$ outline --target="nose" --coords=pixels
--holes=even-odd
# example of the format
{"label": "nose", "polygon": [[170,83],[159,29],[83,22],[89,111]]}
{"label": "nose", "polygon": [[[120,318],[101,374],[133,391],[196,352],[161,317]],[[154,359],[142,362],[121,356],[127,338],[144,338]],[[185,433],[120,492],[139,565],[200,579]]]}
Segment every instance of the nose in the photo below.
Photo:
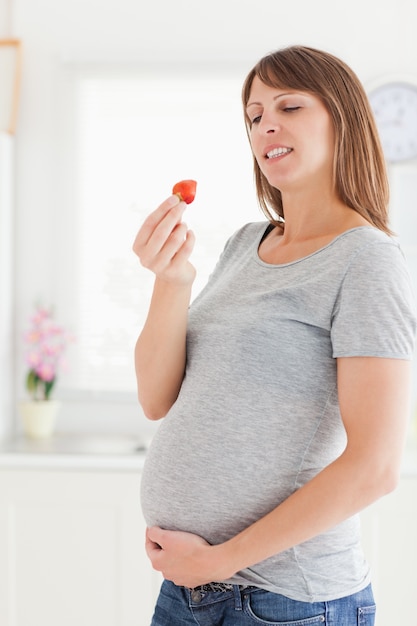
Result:
{"label": "nose", "polygon": [[262,133],[267,134],[272,134],[279,131],[281,127],[279,121],[273,113],[266,113],[264,110],[259,126]]}

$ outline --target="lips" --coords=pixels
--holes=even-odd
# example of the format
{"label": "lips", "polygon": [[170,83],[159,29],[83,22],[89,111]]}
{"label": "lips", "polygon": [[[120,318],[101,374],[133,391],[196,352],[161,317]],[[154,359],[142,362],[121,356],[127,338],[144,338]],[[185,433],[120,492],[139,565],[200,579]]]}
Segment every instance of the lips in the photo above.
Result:
{"label": "lips", "polygon": [[292,151],[292,148],[286,147],[273,147],[275,148],[268,149],[265,155],[266,159],[273,159],[288,154]]}

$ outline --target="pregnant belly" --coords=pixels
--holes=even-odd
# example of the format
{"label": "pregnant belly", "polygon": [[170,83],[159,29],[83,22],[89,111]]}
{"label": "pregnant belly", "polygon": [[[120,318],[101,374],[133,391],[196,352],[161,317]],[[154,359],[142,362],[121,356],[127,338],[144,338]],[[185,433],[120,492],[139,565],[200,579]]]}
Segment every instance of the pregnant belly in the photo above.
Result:
{"label": "pregnant belly", "polygon": [[143,513],[148,526],[156,525],[167,529],[182,530],[198,534],[211,543],[219,543],[233,536],[274,508],[288,495],[282,488],[283,481],[278,479],[275,459],[276,455],[259,458],[259,453],[248,454],[248,449],[243,453],[238,441],[204,439],[197,447],[188,434],[183,437],[177,427],[174,432],[168,427],[160,427],[147,454],[141,485],[141,500]]}

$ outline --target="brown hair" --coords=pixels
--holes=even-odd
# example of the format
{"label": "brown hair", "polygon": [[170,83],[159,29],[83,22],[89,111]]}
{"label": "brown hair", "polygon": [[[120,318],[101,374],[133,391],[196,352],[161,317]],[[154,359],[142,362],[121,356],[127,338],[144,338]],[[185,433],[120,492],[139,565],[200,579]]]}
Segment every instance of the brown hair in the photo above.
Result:
{"label": "brown hair", "polygon": [[[305,46],[292,46],[277,51],[262,58],[249,73],[242,88],[242,99],[245,112],[245,120],[248,134],[251,126],[246,110],[254,77],[271,87],[295,89],[312,93],[322,99],[332,118],[335,131],[336,143],[333,169],[336,192],[341,200],[382,231],[391,234],[388,224],[388,211],[389,189],[385,162],[373,114],[364,89],[356,74],[342,61],[329,53]],[[281,222],[284,217],[281,192],[269,184],[254,158],[254,170],[257,193],[260,205],[266,216],[274,223]]]}

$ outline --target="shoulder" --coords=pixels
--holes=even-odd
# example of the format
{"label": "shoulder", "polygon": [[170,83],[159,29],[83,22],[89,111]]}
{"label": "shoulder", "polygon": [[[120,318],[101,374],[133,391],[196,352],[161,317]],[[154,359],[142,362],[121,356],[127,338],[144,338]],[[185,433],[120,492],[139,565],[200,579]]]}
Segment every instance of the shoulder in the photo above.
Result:
{"label": "shoulder", "polygon": [[350,235],[350,252],[347,256],[342,279],[334,310],[333,331],[334,356],[382,356],[394,358],[412,358],[416,328],[416,315],[415,298],[407,263],[397,240],[378,230],[365,228]]}
{"label": "shoulder", "polygon": [[364,227],[346,234],[345,249],[345,265],[344,270],[345,280],[350,279],[348,283],[357,288],[358,283],[367,284],[387,283],[400,281],[403,287],[410,288],[411,281],[406,260],[398,240],[375,228]]}
{"label": "shoulder", "polygon": [[381,244],[387,244],[399,248],[399,243],[397,239],[374,227],[370,226],[361,226],[346,231],[340,235],[337,239],[345,243],[353,249],[358,250],[362,248],[365,249],[369,246]]}
{"label": "shoulder", "polygon": [[406,268],[405,258],[398,240],[373,227],[360,227],[342,233],[333,243],[337,244],[334,251],[338,258],[339,262],[344,264],[345,270],[347,272],[354,267],[358,270],[363,269],[377,269],[379,264],[386,262],[389,266]]}

